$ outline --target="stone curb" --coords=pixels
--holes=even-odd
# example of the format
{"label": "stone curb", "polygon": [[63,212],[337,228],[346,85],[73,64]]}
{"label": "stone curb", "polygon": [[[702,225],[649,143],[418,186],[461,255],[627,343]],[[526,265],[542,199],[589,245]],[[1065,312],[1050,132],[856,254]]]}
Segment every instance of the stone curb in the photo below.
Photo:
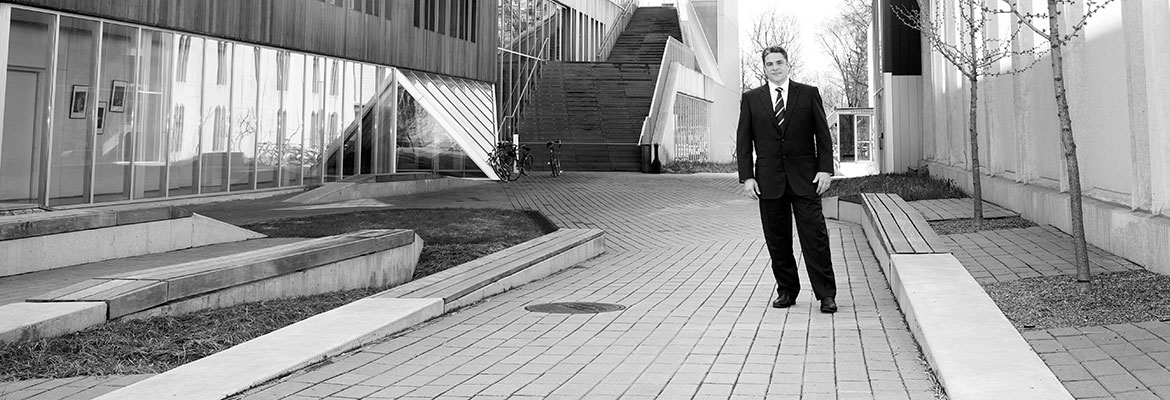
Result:
{"label": "stone curb", "polygon": [[272,379],[402,330],[443,314],[442,299],[387,299],[365,298],[299,322],[220,352],[184,365],[99,397],[103,400],[124,399],[222,399]]}

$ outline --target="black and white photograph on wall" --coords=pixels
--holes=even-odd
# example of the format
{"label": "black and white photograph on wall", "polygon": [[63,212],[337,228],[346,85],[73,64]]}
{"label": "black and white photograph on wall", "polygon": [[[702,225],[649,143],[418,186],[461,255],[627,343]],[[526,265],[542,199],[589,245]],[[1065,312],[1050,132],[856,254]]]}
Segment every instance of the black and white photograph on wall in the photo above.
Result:
{"label": "black and white photograph on wall", "polygon": [[108,102],[98,102],[98,107],[96,111],[96,134],[101,136],[104,132],[104,122],[108,106]]}
{"label": "black and white photograph on wall", "polygon": [[109,103],[109,112],[121,113],[125,111],[125,102],[127,83],[126,81],[113,80],[111,87],[111,95]]}
{"label": "black and white photograph on wall", "polygon": [[69,119],[81,119],[85,118],[89,91],[89,87],[82,85],[73,85],[71,97]]}

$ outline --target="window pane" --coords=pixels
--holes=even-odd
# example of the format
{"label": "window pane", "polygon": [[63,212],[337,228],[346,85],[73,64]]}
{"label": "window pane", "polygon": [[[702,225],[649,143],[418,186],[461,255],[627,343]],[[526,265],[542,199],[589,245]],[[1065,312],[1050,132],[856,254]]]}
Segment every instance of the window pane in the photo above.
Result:
{"label": "window pane", "polygon": [[92,147],[91,126],[98,111],[93,109],[99,105],[93,80],[97,43],[96,38],[97,22],[65,17],[61,17],[57,52],[58,58],[53,141],[50,162],[49,205],[88,203],[89,171]]}
{"label": "window pane", "polygon": [[233,52],[230,43],[208,39],[205,46],[203,63],[204,67],[201,146],[202,154],[200,163],[203,193],[226,191],[229,156],[228,149],[230,126],[231,69]]}
{"label": "window pane", "polygon": [[138,50],[137,29],[131,27],[105,23],[103,37],[103,49],[101,71],[103,84],[98,98],[107,99],[109,107],[105,117],[103,134],[98,136],[94,189],[96,202],[128,199],[130,193],[129,186],[130,162],[133,158],[133,117],[135,108],[132,83],[135,77],[135,71],[138,66],[135,55]]}
{"label": "window pane", "polygon": [[169,152],[167,144],[173,133],[174,127],[170,120],[171,105],[168,97],[171,93],[173,45],[174,38],[171,33],[143,30],[138,55],[140,72],[136,86],[137,102],[137,120],[135,124],[134,169],[136,175],[134,181],[134,198],[146,198],[161,197],[165,195],[165,166]]}
{"label": "window pane", "polygon": [[278,136],[283,138],[283,147],[281,167],[281,186],[292,186],[301,185],[302,165],[304,165],[306,130],[309,127],[305,124],[306,94],[304,82],[305,64],[305,56],[298,53],[289,54],[287,73],[287,85],[282,92],[283,117],[283,125],[278,132]]}
{"label": "window pane", "polygon": [[281,163],[283,147],[281,131],[284,127],[285,109],[282,102],[284,91],[280,89],[288,72],[288,53],[265,48],[259,50],[259,95],[261,100],[258,115],[259,122],[256,140],[256,152],[253,163],[257,176],[257,188],[276,187],[278,170]]}
{"label": "window pane", "polygon": [[53,17],[46,14],[12,9],[9,42],[10,49],[7,79],[3,136],[0,140],[0,202],[36,203],[39,197],[40,175],[37,156],[47,128],[43,123],[47,106],[49,80],[51,41],[50,25]]}
{"label": "window pane", "polygon": [[[304,166],[305,176],[304,180],[306,184],[319,182],[323,173],[322,169],[323,163],[321,159],[324,149],[327,121],[327,114],[325,106],[326,90],[313,90],[306,100],[305,110],[308,135],[305,139],[306,147],[302,159]],[[316,89],[323,88],[325,77],[328,71],[328,60],[323,57],[310,57],[311,69],[307,70],[308,75],[306,86]]]}
{"label": "window pane", "polygon": [[170,166],[169,175],[169,195],[195,194],[200,148],[200,123],[203,119],[200,107],[203,85],[201,78],[204,65],[204,42],[203,38],[181,35],[176,39],[176,62],[175,81],[172,87],[172,121],[173,131],[168,145]]}
{"label": "window pane", "polygon": [[253,188],[253,165],[256,153],[257,135],[260,123],[258,119],[257,100],[261,72],[260,67],[260,51],[258,47],[236,44],[233,58],[232,101],[230,135],[228,143],[230,176],[230,191],[249,190]]}

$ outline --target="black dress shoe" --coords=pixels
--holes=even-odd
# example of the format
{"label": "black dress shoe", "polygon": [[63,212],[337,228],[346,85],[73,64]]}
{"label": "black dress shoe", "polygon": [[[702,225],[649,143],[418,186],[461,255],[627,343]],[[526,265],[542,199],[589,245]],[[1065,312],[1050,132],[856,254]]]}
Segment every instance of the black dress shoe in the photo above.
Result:
{"label": "black dress shoe", "polygon": [[771,305],[775,308],[786,308],[791,306],[795,304],[795,300],[794,297],[787,294],[779,294],[778,297]]}
{"label": "black dress shoe", "polygon": [[835,313],[838,309],[838,308],[833,297],[826,297],[821,299],[820,309],[822,313]]}

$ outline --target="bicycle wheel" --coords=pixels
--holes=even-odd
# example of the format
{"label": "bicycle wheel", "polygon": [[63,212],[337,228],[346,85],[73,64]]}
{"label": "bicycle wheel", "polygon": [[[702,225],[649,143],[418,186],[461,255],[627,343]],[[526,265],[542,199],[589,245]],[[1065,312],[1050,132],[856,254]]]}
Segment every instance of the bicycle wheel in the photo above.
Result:
{"label": "bicycle wheel", "polygon": [[526,175],[527,171],[531,171],[533,167],[533,156],[530,154],[525,154],[522,159],[520,166],[520,174]]}
{"label": "bicycle wheel", "polygon": [[562,172],[560,162],[558,157],[555,154],[551,155],[549,163],[553,178],[559,176]]}

